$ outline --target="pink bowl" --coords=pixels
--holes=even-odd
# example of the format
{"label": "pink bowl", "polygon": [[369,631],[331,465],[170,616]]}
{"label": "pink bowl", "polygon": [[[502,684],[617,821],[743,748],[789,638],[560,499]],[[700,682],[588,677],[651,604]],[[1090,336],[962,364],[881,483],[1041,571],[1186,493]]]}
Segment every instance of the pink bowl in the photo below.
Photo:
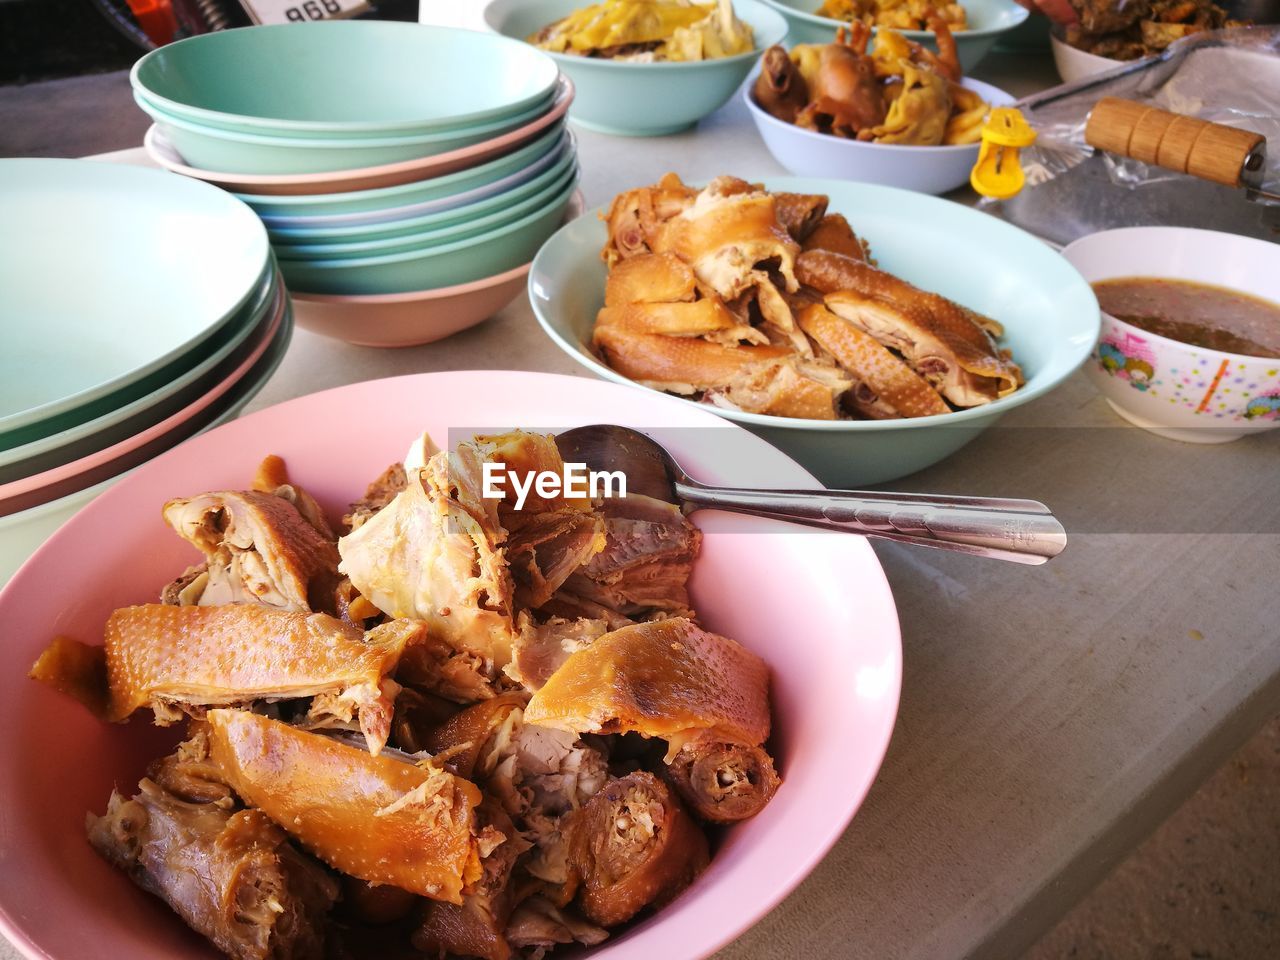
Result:
{"label": "pink bowl", "polygon": [[[154,600],[160,587],[196,558],[193,550],[164,527],[159,506],[170,497],[247,484],[263,454],[276,453],[331,513],[337,514],[425,427],[443,444],[450,433],[517,425],[552,430],[592,421],[621,423],[652,432],[697,476],[709,481],[811,489],[818,485],[800,466],[753,435],[693,405],[638,389],[581,378],[510,372],[453,372],[366,382],[301,398],[227,424],[164,454],[108,490],[55,534],[0,591],[0,615],[8,640],[0,650],[0,720],[7,734],[0,749],[0,862],[0,927],[27,957],[51,960],[211,958],[216,954],[164,907],[95,855],[83,837],[85,811],[102,811],[113,784],[130,789],[147,764],[175,738],[139,721],[120,728],[102,725],[76,704],[23,676],[38,653],[56,633],[98,643],[106,615],[121,605]],[[863,799],[884,756],[896,715],[901,679],[901,642],[892,596],[874,553],[861,537],[823,533],[764,520],[704,512],[695,515],[706,535],[693,586],[696,605],[709,627],[735,637],[761,654],[772,666],[775,728],[772,744],[785,783],[761,816],[723,832],[710,868],[676,901],[593,950],[591,956],[611,960],[706,957],[741,933],[793,890],[838,839]]]}
{"label": "pink bowl", "polygon": [[[460,285],[405,293],[362,295],[337,295],[292,293],[296,321],[303,329],[360,346],[391,348],[414,346],[436,341],[481,323],[505,307],[524,290],[531,262],[498,275]],[[581,191],[576,191],[570,201],[564,222],[572,221],[582,214],[586,206]]]}
{"label": "pink bowl", "polygon": [[154,162],[175,173],[212,183],[225,189],[241,193],[264,195],[295,195],[339,193],[394,186],[439,176],[475,166],[509,152],[529,141],[563,117],[574,99],[574,88],[571,80],[562,73],[551,109],[532,122],[493,139],[442,154],[373,167],[317,173],[260,175],[216,172],[190,167],[154,124],[144,136],[144,150]]}
{"label": "pink bowl", "polygon": [[271,345],[289,311],[289,299],[283,285],[279,285],[274,307],[251,338],[248,351],[238,365],[221,381],[191,403],[150,427],[117,443],[55,468],[0,485],[0,516],[27,509],[97,483],[146,459],[146,451],[154,453],[173,445],[195,430],[183,432],[186,425],[199,420],[201,414],[244,378]]}

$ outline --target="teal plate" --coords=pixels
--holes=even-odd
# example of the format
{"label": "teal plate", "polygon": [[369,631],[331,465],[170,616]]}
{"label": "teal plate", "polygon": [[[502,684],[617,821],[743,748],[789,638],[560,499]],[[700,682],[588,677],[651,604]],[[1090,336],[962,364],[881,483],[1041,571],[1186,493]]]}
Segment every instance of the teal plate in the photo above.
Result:
{"label": "teal plate", "polygon": [[280,267],[291,290],[317,294],[378,294],[421,291],[462,284],[497,275],[528,262],[561,221],[576,187],[576,178],[552,203],[508,226],[474,237],[423,251],[351,260],[281,261]]}
{"label": "teal plate", "polygon": [[[282,225],[280,218],[288,218],[288,228],[307,229],[306,219],[323,219],[325,226],[333,225],[330,218],[376,215],[379,211],[445,199],[486,187],[532,166],[557,149],[563,149],[570,137],[561,121],[539,138],[513,152],[481,165],[450,174],[396,186],[343,193],[310,195],[264,195],[236,194],[262,217],[269,229]],[[318,229],[322,224],[310,224]]]}
{"label": "teal plate", "polygon": [[273,264],[251,309],[246,310],[236,323],[226,326],[216,337],[205,342],[190,368],[158,383],[152,391],[66,430],[25,444],[0,451],[0,485],[40,473],[86,457],[144,431],[190,404],[227,376],[253,348],[257,333],[271,320],[284,293],[282,279]]}
{"label": "teal plate", "polygon": [[555,200],[569,184],[577,180],[578,172],[575,158],[567,155],[561,163],[538,179],[538,183],[531,193],[520,198],[512,196],[507,203],[485,215],[467,218],[448,226],[419,228],[401,235],[378,239],[343,242],[290,245],[276,242],[274,249],[280,260],[316,260],[376,256],[395,253],[404,253],[447,244],[499,229],[539,210]]}
{"label": "teal plate", "polygon": [[61,159],[0,159],[0,324],[7,348],[0,355],[0,440],[11,446],[10,434],[101,401],[185,357],[232,319],[259,289],[269,255],[265,227],[247,206],[210,185],[140,167]]}
{"label": "teal plate", "polygon": [[[734,0],[734,12],[754,30],[755,50],[732,57],[694,62],[670,63],[635,63],[562,54],[549,54],[575,84],[577,94],[569,115],[574,122],[589,129],[610,134],[632,136],[664,135],[685,129],[725,104],[740,86],[765,49],[786,39],[787,23],[779,13],[758,0]],[[583,6],[582,0],[493,0],[484,10],[487,25],[496,32],[520,40]]]}
{"label": "teal plate", "polygon": [[196,36],[156,49],[135,63],[130,78],[134,88],[164,112],[213,129],[280,136],[404,136],[507,119],[536,106],[552,96],[559,72],[550,57],[519,43],[478,32],[389,21],[337,20],[234,29]]}
{"label": "teal plate", "polygon": [[202,169],[244,174],[310,174],[379,166],[450,152],[498,137],[527,124],[545,113],[550,106],[540,104],[519,114],[481,124],[432,133],[368,139],[290,138],[215,129],[168,113],[135,94],[134,100],[156,123],[165,136],[187,163]]}
{"label": "teal plate", "polygon": [[[1027,382],[1015,393],[986,405],[944,415],[909,419],[832,421],[783,418],[710,407],[716,413],[751,429],[801,462],[830,486],[852,486],[886,481],[923,469],[958,450],[1006,413],[1054,389],[1087,358],[1098,336],[1101,316],[1092,289],[1064,258],[1029,233],[955,202],[899,189],[837,180],[775,177],[763,178],[767,190],[830,196],[829,211],[846,214],[856,234],[868,240],[880,267],[924,289],[937,292],[1004,323],[1006,333],[1001,342],[1023,368]],[[571,357],[601,377],[621,383],[634,383],[601,362],[591,349],[592,330],[603,299],[606,270],[599,253],[606,240],[606,226],[590,212],[560,229],[535,257],[528,281],[533,310],[547,334]]]}

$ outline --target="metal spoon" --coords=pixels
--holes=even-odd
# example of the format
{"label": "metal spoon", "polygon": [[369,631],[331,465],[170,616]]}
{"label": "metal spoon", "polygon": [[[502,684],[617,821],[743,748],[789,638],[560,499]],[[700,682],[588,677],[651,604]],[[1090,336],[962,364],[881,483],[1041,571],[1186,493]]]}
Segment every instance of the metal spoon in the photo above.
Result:
{"label": "metal spoon", "polygon": [[638,431],[615,425],[592,425],[567,430],[555,439],[565,462],[584,463],[589,470],[620,470],[627,476],[627,491],[681,504],[687,510],[712,508],[940,549],[1028,564],[1041,564],[1060,553],[1066,546],[1066,532],[1044,504],[1030,500],[833,490],[816,491],[739,489],[706,485],[691,478],[661,445]]}

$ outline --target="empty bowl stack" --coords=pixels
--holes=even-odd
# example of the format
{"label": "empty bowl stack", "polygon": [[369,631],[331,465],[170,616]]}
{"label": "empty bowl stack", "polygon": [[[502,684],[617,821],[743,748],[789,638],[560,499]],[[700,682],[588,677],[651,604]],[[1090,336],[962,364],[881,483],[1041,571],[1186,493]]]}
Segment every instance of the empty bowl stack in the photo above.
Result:
{"label": "empty bowl stack", "polygon": [[286,351],[292,330],[291,303],[272,258],[263,226],[244,204],[210,186],[142,168],[74,160],[0,159],[0,321],[6,348],[0,361],[0,585],[59,524],[126,472],[200,432],[234,417],[272,375]]}
{"label": "empty bowl stack", "polygon": [[137,62],[131,74],[135,100],[155,121],[145,143],[160,165],[229,189],[260,215],[291,293],[300,326],[356,343],[390,347],[429,342],[481,321],[519,294],[534,253],[571,212],[579,180],[575,144],[564,123],[574,89],[549,56],[525,44],[495,35],[408,23],[342,20],[247,28],[202,35],[157,49]]}

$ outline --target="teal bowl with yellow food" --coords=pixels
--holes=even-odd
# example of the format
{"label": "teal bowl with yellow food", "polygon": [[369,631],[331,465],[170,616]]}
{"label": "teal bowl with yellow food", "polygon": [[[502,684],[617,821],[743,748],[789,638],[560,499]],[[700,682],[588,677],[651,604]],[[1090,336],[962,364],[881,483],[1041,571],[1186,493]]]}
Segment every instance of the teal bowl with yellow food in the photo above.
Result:
{"label": "teal bowl with yellow food", "polygon": [[[593,131],[622,136],[658,136],[682,131],[722,107],[736,92],[764,50],[787,39],[787,24],[782,15],[759,0],[732,0],[732,12],[738,24],[731,36],[743,38],[743,26],[750,32],[740,45],[748,48],[728,56],[674,62],[652,58],[663,55],[651,49],[653,42],[615,44],[616,57],[549,51],[551,57],[576,85],[576,98],[568,116],[574,123]],[[527,40],[550,25],[589,5],[589,0],[492,0],[483,13],[489,29],[506,37]],[[722,17],[720,2],[705,3],[706,17]],[[630,39],[621,33],[615,39]]]}
{"label": "teal bowl with yellow food", "polygon": [[[894,22],[895,18],[908,17],[908,11],[920,12],[926,8],[957,7],[963,9],[966,26],[962,28],[951,27],[961,66],[966,72],[972,70],[1000,40],[1027,20],[1030,12],[1013,0],[957,0],[950,4],[915,4],[893,0],[852,0],[846,7],[858,10],[884,10],[878,23],[896,30],[908,39],[937,50],[933,30],[907,29]],[[818,14],[828,0],[761,0],[787,20],[790,41],[795,44],[824,44],[833,42],[838,28],[848,24],[849,20]],[[834,0],[844,6],[842,0]]]}

